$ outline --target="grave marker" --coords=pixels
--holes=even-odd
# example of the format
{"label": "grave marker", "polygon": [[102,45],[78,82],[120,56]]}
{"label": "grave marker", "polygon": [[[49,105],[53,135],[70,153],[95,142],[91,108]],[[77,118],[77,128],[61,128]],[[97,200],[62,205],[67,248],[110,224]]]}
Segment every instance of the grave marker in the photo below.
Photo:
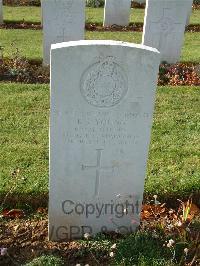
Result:
{"label": "grave marker", "polygon": [[186,26],[188,26],[190,22],[190,18],[192,14],[193,6],[193,0],[191,2],[191,4],[188,8],[188,13],[186,22]]}
{"label": "grave marker", "polygon": [[0,24],[3,24],[3,0],[0,0]]}
{"label": "grave marker", "polygon": [[42,13],[43,35],[43,60],[44,64],[49,64],[50,58],[50,50],[51,44],[62,42],[79,40],[84,39],[85,17],[85,0],[42,0]]}
{"label": "grave marker", "polygon": [[134,2],[138,2],[136,3],[142,4],[146,3],[146,0],[134,0]]}
{"label": "grave marker", "polygon": [[110,26],[115,25],[124,26],[128,26],[129,24],[129,20],[131,8],[131,0],[105,0],[104,15],[104,26]]}
{"label": "grave marker", "polygon": [[175,63],[179,60],[184,37],[185,26],[189,7],[192,0],[164,0],[160,1],[154,0],[147,0],[146,8],[145,13],[145,20],[144,24],[143,33],[142,44],[157,48],[161,54],[161,61],[165,61],[169,63]]}
{"label": "grave marker", "polygon": [[78,41],[52,45],[51,56],[51,104],[50,127],[50,185],[49,208],[49,239],[54,240],[65,240],[83,237],[84,233],[95,234],[102,231],[119,231],[123,233],[130,233],[138,226],[141,206],[143,198],[144,183],[154,104],[158,68],[160,60],[158,50],[149,47],[116,41]]}

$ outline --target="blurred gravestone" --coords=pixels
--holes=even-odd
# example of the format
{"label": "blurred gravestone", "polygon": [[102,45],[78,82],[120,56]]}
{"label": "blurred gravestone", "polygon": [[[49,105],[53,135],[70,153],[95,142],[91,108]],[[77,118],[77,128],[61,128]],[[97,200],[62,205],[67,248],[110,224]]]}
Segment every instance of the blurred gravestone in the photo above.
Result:
{"label": "blurred gravestone", "polygon": [[111,26],[113,25],[126,26],[129,24],[129,20],[131,7],[131,0],[105,0],[104,15],[104,26]]}
{"label": "blurred gravestone", "polygon": [[0,24],[4,23],[3,22],[3,0],[0,0]]}
{"label": "blurred gravestone", "polygon": [[140,3],[138,4],[142,4],[146,3],[146,0],[135,0],[132,2]]}
{"label": "blurred gravestone", "polygon": [[147,0],[147,3],[145,13],[145,20],[143,32],[143,38],[142,43],[145,45],[157,48],[161,54],[161,61],[165,61],[169,63],[175,63],[180,60],[180,55],[184,37],[185,26],[189,8],[190,8],[192,0]]}
{"label": "blurred gravestone", "polygon": [[155,97],[158,68],[160,60],[158,51],[154,48],[128,43],[112,41],[78,41],[52,45],[51,54],[51,106],[50,129],[50,184],[49,207],[49,239],[54,240],[65,240],[83,237],[84,233],[94,234],[107,231],[118,231],[122,233],[129,233],[135,230],[140,221],[140,212],[143,199],[144,183],[147,161]]}
{"label": "blurred gravestone", "polygon": [[50,64],[50,48],[52,44],[69,41],[79,40],[84,39],[85,19],[85,0],[42,0],[42,12],[43,34],[43,60],[44,64]]}
{"label": "blurred gravestone", "polygon": [[188,13],[186,22],[186,26],[188,26],[190,22],[190,16],[192,15],[193,1],[191,1],[191,4],[188,8]]}

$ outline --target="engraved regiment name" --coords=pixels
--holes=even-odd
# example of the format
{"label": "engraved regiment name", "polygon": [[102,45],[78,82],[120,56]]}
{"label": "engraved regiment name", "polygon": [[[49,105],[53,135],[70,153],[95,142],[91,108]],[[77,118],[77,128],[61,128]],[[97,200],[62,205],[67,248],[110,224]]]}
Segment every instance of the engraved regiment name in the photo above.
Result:
{"label": "engraved regiment name", "polygon": [[77,144],[81,144],[106,145],[126,145],[137,144],[139,137],[129,126],[129,124],[137,124],[137,121],[142,119],[143,120],[148,121],[149,117],[149,113],[138,112],[140,113],[130,112],[125,112],[117,114],[116,118],[112,116],[109,111],[99,111],[85,112],[77,111],[75,112],[70,110],[64,114],[68,116],[68,121],[71,121],[70,127],[66,130],[64,134],[66,143]]}

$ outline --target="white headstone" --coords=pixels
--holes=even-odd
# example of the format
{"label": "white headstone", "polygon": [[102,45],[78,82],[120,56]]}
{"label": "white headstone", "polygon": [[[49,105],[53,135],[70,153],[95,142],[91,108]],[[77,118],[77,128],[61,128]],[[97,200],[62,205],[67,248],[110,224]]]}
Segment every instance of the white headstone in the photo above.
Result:
{"label": "white headstone", "polygon": [[131,6],[131,0],[105,0],[104,15],[104,26],[108,26],[115,25],[125,26],[129,25],[129,21]]}
{"label": "white headstone", "polygon": [[143,198],[144,182],[155,97],[157,74],[160,60],[159,53],[156,49],[140,45],[113,41],[77,41],[52,45],[51,56],[51,107],[50,130],[50,185],[49,208],[49,239],[54,240],[63,240],[83,237],[84,233],[95,234],[99,232],[117,230],[124,234],[136,229],[140,219],[139,215]]}
{"label": "white headstone", "polygon": [[81,40],[84,39],[85,19],[85,0],[42,0],[42,10],[43,32],[43,60],[44,64],[50,64],[50,50],[51,44],[59,43],[69,41]]}
{"label": "white headstone", "polygon": [[179,60],[184,37],[184,34],[188,10],[192,0],[147,0],[145,14],[145,20],[143,32],[142,44],[157,48],[161,54],[161,61],[165,61],[169,63],[175,63]]}
{"label": "white headstone", "polygon": [[191,2],[191,4],[188,8],[188,13],[186,22],[186,26],[188,26],[190,22],[190,16],[192,15],[193,1],[193,0]]}
{"label": "white headstone", "polygon": [[0,0],[0,24],[4,23],[3,22],[3,2],[4,1]]}
{"label": "white headstone", "polygon": [[134,0],[134,2],[141,4],[147,3],[146,2],[146,0]]}

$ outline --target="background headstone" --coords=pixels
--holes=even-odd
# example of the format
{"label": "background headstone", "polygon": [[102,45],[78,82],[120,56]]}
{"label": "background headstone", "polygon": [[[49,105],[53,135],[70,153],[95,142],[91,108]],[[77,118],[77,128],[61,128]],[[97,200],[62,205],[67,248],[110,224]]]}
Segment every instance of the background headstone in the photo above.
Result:
{"label": "background headstone", "polygon": [[146,0],[134,0],[134,2],[141,4],[147,3],[146,2]]}
{"label": "background headstone", "polygon": [[129,21],[131,8],[131,0],[105,0],[104,15],[104,26],[108,26],[115,25],[125,26],[129,25]]}
{"label": "background headstone", "polygon": [[69,41],[81,40],[84,39],[85,19],[85,0],[42,0],[42,13],[43,35],[43,60],[44,64],[49,64],[50,56],[50,50],[51,44],[59,43]]}
{"label": "background headstone", "polygon": [[113,41],[80,41],[57,44],[52,46],[51,57],[51,107],[50,130],[50,184],[49,207],[49,239],[54,240],[63,240],[82,237],[84,233],[96,234],[96,232],[117,230],[124,234],[135,230],[140,220],[139,215],[143,198],[144,182],[154,105],[157,76],[160,59],[158,50],[145,46]]}
{"label": "background headstone", "polygon": [[192,15],[193,1],[193,0],[191,2],[191,4],[188,8],[188,13],[186,22],[186,26],[188,26],[190,22],[190,16]]}
{"label": "background headstone", "polygon": [[0,24],[4,23],[3,22],[3,0],[0,0]]}
{"label": "background headstone", "polygon": [[165,61],[169,63],[175,63],[179,60],[184,37],[185,26],[189,8],[192,0],[164,0],[160,1],[154,0],[147,0],[146,8],[145,13],[145,20],[143,32],[142,44],[157,48],[161,54],[161,61]]}

